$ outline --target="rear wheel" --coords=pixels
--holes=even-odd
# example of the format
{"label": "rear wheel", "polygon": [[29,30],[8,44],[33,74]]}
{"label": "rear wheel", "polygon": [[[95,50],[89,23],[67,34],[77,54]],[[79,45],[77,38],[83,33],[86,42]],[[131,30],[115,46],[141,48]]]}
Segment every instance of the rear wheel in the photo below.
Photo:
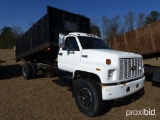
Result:
{"label": "rear wheel", "polygon": [[75,101],[77,105],[79,110],[83,113],[88,116],[95,116],[99,115],[102,111],[103,109],[104,101],[102,99],[101,87],[93,80],[87,80],[89,79],[85,80],[80,79],[76,81],[75,82],[74,87],[74,91]]}
{"label": "rear wheel", "polygon": [[31,79],[32,77],[32,68],[30,64],[29,63],[25,63],[24,65],[23,63],[22,69],[22,73],[24,78],[27,79]]}
{"label": "rear wheel", "polygon": [[32,76],[30,77],[35,78],[36,78],[37,74],[37,67],[35,63],[33,62],[30,63],[32,71]]}

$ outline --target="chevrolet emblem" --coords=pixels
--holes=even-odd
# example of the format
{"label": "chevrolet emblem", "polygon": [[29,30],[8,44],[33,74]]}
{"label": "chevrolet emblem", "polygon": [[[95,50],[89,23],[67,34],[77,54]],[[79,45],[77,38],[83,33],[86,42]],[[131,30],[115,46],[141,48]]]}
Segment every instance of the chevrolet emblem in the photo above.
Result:
{"label": "chevrolet emblem", "polygon": [[134,66],[130,67],[130,70],[135,71],[137,68],[137,66],[133,65]]}

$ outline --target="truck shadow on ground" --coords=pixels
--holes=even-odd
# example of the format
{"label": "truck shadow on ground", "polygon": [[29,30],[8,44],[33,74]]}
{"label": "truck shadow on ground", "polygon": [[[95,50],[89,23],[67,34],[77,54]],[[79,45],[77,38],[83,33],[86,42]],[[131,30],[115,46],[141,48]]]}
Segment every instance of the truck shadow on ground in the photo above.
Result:
{"label": "truck shadow on ground", "polygon": [[68,89],[66,89],[72,92],[72,90],[70,84],[63,81],[61,78],[57,78],[57,79],[51,81],[54,83],[62,87],[66,87],[66,85]]}
{"label": "truck shadow on ground", "polygon": [[152,86],[159,87],[160,87],[160,82],[152,82]]}
{"label": "truck shadow on ground", "polygon": [[[103,110],[101,114],[99,115],[103,115],[109,112],[112,108],[117,107],[119,107],[130,104],[135,101],[139,99],[144,95],[145,91],[146,90],[142,89],[141,90],[137,92],[132,95],[128,96],[127,97],[115,100],[113,100],[105,101]],[[57,84],[58,85],[62,87],[66,86],[66,83],[62,82],[64,81],[62,80],[58,78],[59,79],[52,80],[52,82]],[[68,89],[69,91],[73,91],[69,88]]]}
{"label": "truck shadow on ground", "polygon": [[[148,64],[145,64],[144,66],[145,70],[144,68],[145,71],[145,75],[144,73],[145,77],[145,81],[152,82],[152,86],[159,87],[160,87],[160,79],[157,75],[156,78],[156,82],[154,76],[155,72],[154,74],[155,70],[158,71],[160,71],[160,67],[158,66],[152,66]],[[153,79],[154,79],[154,80],[153,81]],[[159,82],[158,83],[158,81],[159,81]]]}
{"label": "truck shadow on ground", "polygon": [[[160,87],[160,82],[157,82],[157,81],[152,81],[152,78],[153,78],[153,74],[147,74],[147,75],[145,75],[146,78],[145,81],[147,81],[147,82],[152,82],[152,86],[154,86],[154,87]],[[160,78],[159,79],[160,79]],[[160,80],[159,81],[160,81]]]}
{"label": "truck shadow on ground", "polygon": [[159,87],[160,87],[160,82],[157,82],[152,80],[153,78],[153,74],[152,73],[150,74],[145,74],[145,81],[150,82],[152,82],[152,86]]}
{"label": "truck shadow on ground", "polygon": [[21,65],[17,64],[13,65],[0,66],[0,80],[4,80],[9,79],[16,77],[18,77],[22,76],[21,69]]}
{"label": "truck shadow on ground", "polygon": [[59,78],[56,79],[51,81],[54,83],[55,83],[60,86],[63,87],[65,86],[64,82]]}

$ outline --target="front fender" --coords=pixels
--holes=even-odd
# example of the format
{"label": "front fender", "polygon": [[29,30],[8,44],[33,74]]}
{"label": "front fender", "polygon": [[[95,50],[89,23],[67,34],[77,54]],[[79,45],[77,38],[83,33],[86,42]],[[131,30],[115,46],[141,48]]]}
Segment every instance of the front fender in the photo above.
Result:
{"label": "front fender", "polygon": [[112,69],[116,69],[116,67],[111,65],[107,65],[94,63],[86,62],[82,62],[84,63],[81,63],[77,65],[76,65],[73,76],[74,76],[75,73],[78,69],[78,71],[82,71],[92,73],[97,75],[100,79],[101,83],[106,84],[104,83],[108,83],[108,79],[107,81],[108,77],[108,70]]}

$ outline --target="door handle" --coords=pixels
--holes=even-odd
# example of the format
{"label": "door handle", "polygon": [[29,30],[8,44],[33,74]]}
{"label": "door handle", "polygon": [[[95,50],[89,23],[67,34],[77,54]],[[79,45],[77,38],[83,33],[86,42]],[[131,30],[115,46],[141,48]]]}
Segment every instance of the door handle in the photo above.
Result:
{"label": "door handle", "polygon": [[82,57],[87,58],[89,56],[87,55],[82,55]]}
{"label": "door handle", "polygon": [[64,53],[59,53],[60,56],[64,55],[62,54]]}

